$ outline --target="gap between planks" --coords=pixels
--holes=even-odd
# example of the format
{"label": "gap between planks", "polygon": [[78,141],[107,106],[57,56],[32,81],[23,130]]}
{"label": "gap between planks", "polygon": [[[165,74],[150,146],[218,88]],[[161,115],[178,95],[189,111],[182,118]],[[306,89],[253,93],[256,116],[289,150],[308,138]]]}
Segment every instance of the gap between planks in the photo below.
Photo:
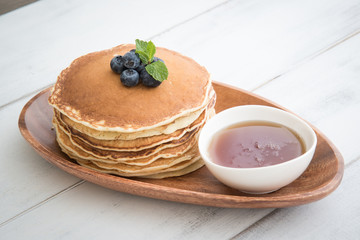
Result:
{"label": "gap between planks", "polygon": [[52,86],[53,84],[54,83],[50,84],[49,84],[44,87],[43,87],[39,89],[37,89],[33,91],[18,98],[4,104],[0,106],[0,111],[7,107],[8,106],[9,106],[28,97],[35,95],[43,90]]}
{"label": "gap between planks", "polygon": [[[224,5],[225,5],[234,0],[227,0],[223,2],[222,2],[197,14],[170,27],[155,34],[150,37],[146,38],[146,40],[150,40],[156,37],[158,37],[173,29],[178,27],[191,21],[195,19]],[[0,111],[4,108],[19,101],[23,100],[23,99],[36,94],[37,93],[53,85],[54,83],[50,84],[49,84],[42,88],[38,89],[35,90],[16,99],[13,100],[2,105],[0,105]]]}
{"label": "gap between planks", "polygon": [[[360,33],[360,30],[355,31],[355,32],[350,34],[339,40],[327,47],[317,52],[302,60],[297,64],[296,64],[292,67],[284,71],[280,74],[270,79],[265,81],[256,87],[248,91],[253,92],[257,90],[271,82],[276,79],[283,76],[289,72],[299,67],[309,61],[321,55],[337,46]],[[160,33],[156,34],[149,38],[146,39],[149,40],[155,37],[157,37],[172,29],[177,27],[206,13],[213,10],[218,7],[227,3],[231,1],[232,0],[230,0],[217,5],[197,15],[177,24],[176,24],[172,27],[162,31]],[[6,107],[17,102],[22,100],[39,92],[51,86],[55,83],[51,83],[42,88],[38,89],[35,90],[29,93],[11,101],[0,106],[0,111]]]}
{"label": "gap between planks", "polygon": [[[278,208],[273,210],[261,218],[257,221],[250,225],[246,228],[237,234],[230,238],[229,238],[230,240],[241,239],[241,236],[249,231],[251,231],[251,229],[255,228],[260,225],[260,224],[273,216],[278,213],[281,212],[282,208]],[[344,166],[344,171],[353,165],[355,162],[360,161],[360,154],[359,156],[353,159],[346,164]]]}
{"label": "gap between planks", "polygon": [[167,32],[171,31],[171,30],[176,28],[189,22],[195,19],[220,7],[227,4],[232,1],[236,1],[234,0],[227,0],[214,6],[189,18],[170,27],[154,35],[147,39],[147,40],[151,40],[152,39],[160,36]]}
{"label": "gap between planks", "polygon": [[269,83],[278,78],[281,77],[291,71],[298,68],[309,61],[316,58],[321,55],[332,49],[346,41],[360,33],[360,30],[356,30],[356,31],[340,39],[334,43],[305,58],[284,71],[278,75],[266,81],[265,81],[249,91],[253,92],[268,84]]}
{"label": "gap between planks", "polygon": [[[344,37],[324,48],[305,58],[298,63],[287,69],[280,74],[262,83],[249,91],[253,92],[262,87],[276,79],[299,67],[309,61],[317,57],[334,48],[344,42],[360,33],[360,30],[358,30]],[[4,222],[0,223],[0,227],[1,227],[34,210],[46,203],[59,196],[79,186],[85,182],[85,180],[81,180],[53,195],[49,197],[29,208],[17,214]],[[164,30],[148,38],[148,40],[160,36],[165,33],[169,31],[193,20],[211,11],[234,0],[229,0],[223,2],[195,15]],[[281,211],[281,207],[273,210],[269,213],[240,232],[229,239],[236,239],[240,237],[244,234],[260,224],[267,219]],[[0,106],[0,111],[6,107],[17,102],[26,98],[36,93],[53,85],[54,84],[49,84],[42,88],[33,91],[25,95]],[[353,163],[360,160],[360,155],[349,162],[344,166],[345,169],[349,168]]]}
{"label": "gap between planks", "polygon": [[[46,203],[67,192],[72,190],[86,182],[85,180],[80,180],[74,184],[51,196],[42,201],[27,209],[21,212],[7,220],[1,223],[0,224],[0,228],[5,225],[36,209]],[[281,211],[281,208],[276,208],[261,218],[257,221],[253,223],[243,230],[229,239],[235,239],[239,238],[243,234],[244,234],[260,224],[267,219]],[[348,168],[355,163],[355,162],[360,161],[360,154],[359,156],[350,161],[344,166],[344,170]]]}
{"label": "gap between planks", "polygon": [[61,195],[77,187],[85,182],[85,180],[81,180],[73,184],[59,192],[47,198],[40,202],[21,212],[12,217],[5,221],[1,223],[0,224],[0,228],[5,225],[13,221],[30,212],[36,209],[44,204]]}

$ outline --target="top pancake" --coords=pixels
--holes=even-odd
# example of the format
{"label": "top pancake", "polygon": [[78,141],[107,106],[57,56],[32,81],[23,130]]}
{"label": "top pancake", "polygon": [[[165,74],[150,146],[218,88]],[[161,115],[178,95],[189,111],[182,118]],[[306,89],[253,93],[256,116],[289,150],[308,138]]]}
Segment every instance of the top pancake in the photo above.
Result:
{"label": "top pancake", "polygon": [[114,48],[85,55],[73,61],[69,67],[62,71],[53,89],[52,94],[49,98],[49,103],[72,120],[99,131],[137,132],[165,125],[180,117],[205,107],[209,99],[209,94],[211,85],[209,73],[193,60],[178,53],[158,47],[155,56],[164,60],[169,72],[168,78],[159,87],[153,88],[146,87],[141,84],[131,88],[122,86],[119,75],[111,71],[110,62],[115,55],[122,55],[136,47],[131,44],[125,44]]}

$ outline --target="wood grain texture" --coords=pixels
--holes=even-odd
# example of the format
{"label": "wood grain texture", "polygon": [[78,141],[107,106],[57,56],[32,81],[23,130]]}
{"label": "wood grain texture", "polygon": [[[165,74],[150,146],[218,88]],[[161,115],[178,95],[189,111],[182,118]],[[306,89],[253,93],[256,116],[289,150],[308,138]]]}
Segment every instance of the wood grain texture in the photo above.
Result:
{"label": "wood grain texture", "polygon": [[[360,46],[357,34],[360,29],[360,5],[358,0],[322,0],[266,1],[262,0],[200,1],[115,1],[111,0],[97,1],[76,0],[72,1],[43,0],[0,16],[0,50],[2,54],[0,61],[0,151],[0,239],[96,239],[113,238],[136,239],[245,239],[358,239],[360,235],[359,203],[359,173],[360,151],[358,144],[359,126],[359,60]],[[74,58],[91,51],[99,50],[125,42],[131,42],[136,38],[153,39],[156,44],[178,51],[195,59],[212,73],[213,79],[249,90],[256,89],[256,93],[274,101],[296,113],[324,132],[338,148],[344,157],[346,166],[343,180],[338,188],[328,196],[316,202],[296,207],[277,209],[241,209],[209,207],[140,197],[115,191],[87,182],[77,185],[78,179],[46,161],[27,144],[18,131],[17,121],[21,109],[29,98],[24,98],[53,83],[60,71],[68,65]],[[119,16],[128,17],[134,9],[140,9],[138,20],[130,23],[125,32],[118,29]],[[154,15],[161,16],[160,21],[154,26],[151,21]]]}
{"label": "wood grain texture", "polygon": [[256,93],[273,100],[292,110],[303,117],[316,126],[330,138],[338,148],[344,157],[345,163],[349,163],[360,156],[358,145],[358,137],[360,134],[360,129],[359,125],[360,119],[360,86],[359,82],[360,70],[360,34],[357,35],[335,47],[322,55],[309,61],[305,64],[295,70],[276,79],[269,84],[257,90]]}
{"label": "wood grain texture", "polygon": [[[49,89],[42,92],[27,103],[22,112],[19,119],[19,127],[23,135],[40,155],[60,168],[76,176],[97,184],[116,190],[137,195],[173,201],[220,207],[249,208],[288,207],[308,203],[323,198],[335,190],[340,183],[343,173],[343,160],[341,155],[325,136],[316,130],[318,140],[317,149],[311,164],[305,172],[295,182],[273,193],[262,195],[249,195],[230,188],[217,181],[209,172],[206,167],[185,176],[158,180],[135,178],[124,178],[96,172],[73,163],[60,149],[56,142],[55,135],[51,125],[52,111],[48,104]],[[215,83],[214,87],[217,97],[216,111],[219,112],[230,107],[251,104],[278,106],[253,94],[223,85]]]}
{"label": "wood grain texture", "polygon": [[[59,1],[44,0],[0,18],[0,28],[4,32],[0,37],[0,50],[6,58],[0,58],[1,73],[0,78],[6,78],[8,82],[0,91],[0,106],[20,97],[31,91],[39,89],[56,81],[58,74],[74,59],[86,53],[112,47],[122,43],[131,43],[137,38],[152,38],[157,46],[163,46],[180,52],[193,58],[208,68],[215,80],[250,90],[281,74],[359,29],[360,23],[359,5],[357,0],[305,1],[288,1],[284,0],[270,1],[224,1],[218,0],[193,2],[189,0],[172,2],[162,0],[137,2],[133,1],[71,1],[64,4]],[[116,18],[121,8],[121,19],[132,19],[132,9],[139,9],[139,20],[131,23],[125,34],[118,30]],[[160,21],[155,25],[146,20],[160,14],[165,21]],[[215,60],[213,48],[221,43],[221,50],[217,51]],[[17,62],[21,56],[22,62],[22,71],[18,71]],[[153,6],[162,6],[162,8],[153,8]],[[232,67],[228,67],[230,61]]]}
{"label": "wood grain texture", "polygon": [[[246,231],[237,235],[237,239],[261,239],[264,234],[270,239],[357,239],[360,235],[360,192],[359,188],[360,176],[360,150],[358,146],[358,137],[360,133],[360,97],[358,93],[360,89],[359,79],[360,71],[360,34],[357,35],[333,48],[325,53],[309,61],[300,67],[274,80],[255,92],[278,102],[291,109],[314,124],[334,142],[344,157],[345,165],[344,178],[339,188],[328,197],[313,204],[292,208],[277,210],[270,216],[257,223]],[[276,228],[272,227],[276,221]],[[279,230],[286,228],[286,232]]]}
{"label": "wood grain texture", "polygon": [[[60,72],[65,68],[76,58],[87,53],[110,48],[125,43],[134,43],[135,39],[148,39],[153,36],[161,33],[172,27],[208,10],[223,2],[223,0],[198,0],[195,5],[192,0],[176,1],[157,0],[149,1],[126,1],[106,0],[100,1],[76,0],[72,1],[42,0],[13,12],[0,16],[0,28],[3,32],[0,36],[0,51],[5,58],[0,58],[0,79],[6,79],[7,84],[0,87],[0,106],[3,105],[55,82]],[[161,16],[161,20],[155,22],[155,16]],[[21,69],[17,68],[19,59],[21,59]],[[124,27],[123,21],[127,21],[128,27]],[[133,15],[136,10],[136,19]]]}
{"label": "wood grain texture", "polygon": [[[180,52],[193,58],[208,69],[214,80],[222,82],[248,90],[252,90],[305,62],[346,37],[360,29],[360,6],[358,0],[344,1],[340,0],[324,1],[313,1],[309,0],[299,1],[276,0],[270,1],[254,0],[256,1],[229,1],[210,12],[171,30],[166,34],[153,38],[158,44]],[[190,35],[192,40],[187,40]]]}
{"label": "wood grain texture", "polygon": [[97,239],[119,238],[124,239],[172,239],[176,240],[197,239],[228,239],[271,212],[274,209],[236,209],[209,207],[165,201],[135,196],[124,193],[114,191],[87,182],[53,199],[40,207],[5,225],[0,228],[1,238],[10,239]]}
{"label": "wood grain texture", "polygon": [[[293,208],[279,209],[274,212],[271,216],[265,218],[234,238],[235,239],[263,239],[265,235],[267,239],[329,239],[337,239],[350,240],[357,239],[360,235],[360,207],[359,203],[360,199],[360,188],[359,181],[360,161],[358,160],[351,165],[351,168],[347,169],[341,186],[332,194],[327,198],[309,205],[301,206]],[[273,226],[276,222],[276,227]]]}
{"label": "wood grain texture", "polygon": [[35,152],[23,138],[20,133],[17,122],[22,108],[30,98],[27,98],[23,100],[10,105],[0,110],[0,133],[1,131],[0,146],[1,151],[0,158],[0,225],[20,213],[27,210],[49,198],[54,196],[81,180],[63,171],[61,171],[53,165],[45,161],[40,155]]}

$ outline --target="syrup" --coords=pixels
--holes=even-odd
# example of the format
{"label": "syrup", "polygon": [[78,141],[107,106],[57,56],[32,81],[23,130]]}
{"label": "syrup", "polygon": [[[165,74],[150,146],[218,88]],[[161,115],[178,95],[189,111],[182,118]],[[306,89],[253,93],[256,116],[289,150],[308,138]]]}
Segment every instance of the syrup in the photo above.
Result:
{"label": "syrup", "polygon": [[287,127],[269,122],[259,121],[252,121],[234,125],[220,131],[215,135],[210,145],[209,152],[213,160],[213,162],[219,165],[236,168],[248,168],[269,166],[285,162],[295,158],[303,154],[305,149],[302,141],[298,135]]}

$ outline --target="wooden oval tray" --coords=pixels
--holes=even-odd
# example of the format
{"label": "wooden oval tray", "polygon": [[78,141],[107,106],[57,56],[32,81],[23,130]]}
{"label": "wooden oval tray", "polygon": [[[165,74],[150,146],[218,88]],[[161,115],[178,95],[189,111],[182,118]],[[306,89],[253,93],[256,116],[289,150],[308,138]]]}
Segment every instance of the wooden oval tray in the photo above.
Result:
{"label": "wooden oval tray", "polygon": [[[136,178],[126,178],[97,172],[81,166],[75,163],[62,152],[57,144],[51,122],[52,118],[52,110],[47,101],[51,89],[45,89],[30,100],[24,107],[19,118],[19,127],[23,136],[42,157],[67,172],[78,177],[102,186],[115,190],[132,194],[165,200],[210,206],[236,208],[246,208],[289,207],[309,203],[325,197],[337,188],[341,181],[344,169],[344,162],[342,156],[332,143],[321,133],[315,129],[318,139],[317,148],[313,160],[307,169],[299,178],[289,185],[275,192],[262,195],[250,195],[230,188],[217,181],[210,173],[205,166],[198,170],[185,176],[156,180]],[[265,105],[283,108],[263,98],[249,92],[214,82],[214,88],[217,94],[216,112],[218,112],[231,107],[250,104]]]}

